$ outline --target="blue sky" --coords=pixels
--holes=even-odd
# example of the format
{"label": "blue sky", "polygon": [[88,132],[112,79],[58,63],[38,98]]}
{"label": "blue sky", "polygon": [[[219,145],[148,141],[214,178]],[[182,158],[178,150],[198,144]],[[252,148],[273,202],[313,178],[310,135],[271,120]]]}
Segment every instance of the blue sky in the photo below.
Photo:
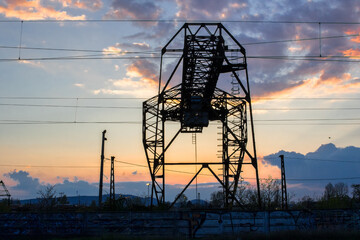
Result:
{"label": "blue sky", "polygon": [[[358,61],[360,53],[359,1],[353,0],[292,1],[288,0],[265,1],[163,0],[158,1],[136,0],[86,1],[68,0],[36,1],[14,0],[1,0],[0,5],[0,73],[0,175],[16,197],[24,198],[30,195],[15,188],[20,181],[10,177],[9,173],[25,171],[31,179],[38,179],[40,185],[62,183],[64,178],[75,183],[74,177],[93,186],[98,180],[101,132],[107,128],[108,139],[106,151],[107,157],[114,155],[119,160],[142,165],[146,164],[141,138],[141,103],[145,99],[156,95],[159,71],[159,58],[144,58],[158,55],[161,49],[185,21],[206,21],[221,22],[247,50],[250,85],[253,98],[256,139],[259,159],[283,150],[304,155],[315,151],[323,144],[333,143],[337,148],[344,149],[349,146],[359,147],[359,92],[360,86]],[[146,182],[150,180],[148,169],[119,163],[116,172],[116,182]],[[216,126],[212,126],[199,137],[199,160],[205,160],[216,157]],[[169,153],[170,160],[177,160],[180,151],[183,159],[194,159],[194,149],[191,143],[191,136],[182,136]],[[271,176],[280,177],[278,165],[266,159],[260,162],[260,176],[265,177]],[[332,171],[342,166],[327,164],[321,169],[324,178],[351,176],[347,170],[345,175]],[[187,179],[178,174],[169,174],[169,184],[184,184]],[[23,124],[31,121],[55,121],[66,122],[61,124]],[[303,60],[266,59],[275,56],[291,56],[307,59]],[[229,89],[229,79],[221,79],[219,86]],[[300,175],[310,177],[316,173],[303,169]],[[168,60],[165,70],[169,73],[172,69],[172,60]],[[113,122],[131,122],[120,124],[78,122]],[[254,177],[250,171],[243,174],[245,179]],[[204,178],[199,182],[212,183],[214,179]],[[75,56],[101,59],[69,59]],[[320,158],[334,159],[325,152]],[[353,160],[354,156],[345,154],[342,158]],[[89,21],[85,20],[131,20],[127,21]],[[118,108],[88,108],[88,106],[113,107]],[[320,49],[319,28],[322,37]],[[69,169],[63,166],[78,166]]]}

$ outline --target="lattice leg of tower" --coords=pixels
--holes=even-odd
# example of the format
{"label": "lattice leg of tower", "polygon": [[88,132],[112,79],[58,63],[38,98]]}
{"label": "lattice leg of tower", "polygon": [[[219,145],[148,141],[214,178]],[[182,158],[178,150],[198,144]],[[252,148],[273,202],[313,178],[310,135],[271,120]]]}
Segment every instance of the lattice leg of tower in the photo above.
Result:
{"label": "lattice leg of tower", "polygon": [[221,116],[218,116],[222,123],[221,133],[222,147],[222,160],[223,182],[224,207],[231,208],[235,202],[240,203],[236,196],[237,196],[237,189],[246,149],[247,138],[246,104],[244,100],[231,96],[221,94],[212,104],[219,112]]}
{"label": "lattice leg of tower", "polygon": [[165,185],[164,178],[164,167],[163,163],[164,157],[163,151],[164,153],[164,123],[159,113],[161,105],[158,100],[157,96],[143,103],[143,142],[147,159],[148,164],[151,176],[152,183],[151,198],[151,205],[153,205],[153,198],[155,197],[157,204],[162,204],[165,202],[164,185]]}
{"label": "lattice leg of tower", "polygon": [[115,202],[115,184],[114,167],[114,157],[111,157],[111,164],[110,181],[110,202],[111,206],[114,206]]}

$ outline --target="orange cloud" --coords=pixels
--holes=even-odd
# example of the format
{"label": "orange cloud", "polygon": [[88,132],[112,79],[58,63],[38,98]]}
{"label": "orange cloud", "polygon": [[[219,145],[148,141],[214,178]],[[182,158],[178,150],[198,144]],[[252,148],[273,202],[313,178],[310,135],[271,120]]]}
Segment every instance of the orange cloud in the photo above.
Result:
{"label": "orange cloud", "polygon": [[[360,91],[360,84],[359,79],[355,78],[351,73],[342,73],[341,75],[337,76],[326,75],[326,73],[324,70],[310,78],[306,79],[299,84],[295,86],[293,86],[277,91],[270,92],[260,96],[263,98],[285,98],[292,97],[290,98],[303,97],[312,97],[316,96],[318,97],[340,95],[338,94],[354,93]],[[268,100],[254,98],[253,103],[261,103]]]}
{"label": "orange cloud", "polygon": [[345,55],[343,56],[347,56],[353,59],[360,59],[360,49],[349,49],[341,52]]}
{"label": "orange cloud", "polygon": [[360,29],[359,31],[348,30],[350,31],[344,32],[349,35],[359,34],[359,36],[357,36],[353,38],[352,37],[350,41],[357,43],[360,43]]}
{"label": "orange cloud", "polygon": [[122,49],[115,46],[111,46],[107,48],[104,48],[103,50],[103,54],[106,55],[124,55],[126,51],[123,51]]}
{"label": "orange cloud", "polygon": [[332,76],[328,77],[325,73],[326,72],[322,71],[321,72],[319,79],[317,79],[315,86],[317,86],[321,84],[329,84],[331,85],[336,84],[340,84],[347,81],[351,79],[351,77],[352,77],[350,73],[344,73],[340,76],[342,77]]}
{"label": "orange cloud", "polygon": [[[261,96],[263,98],[269,98],[283,96],[287,95],[291,95],[297,89],[301,88],[304,86],[309,84],[309,80],[306,80],[296,85],[277,91],[271,92],[266,93]],[[258,102],[265,101],[257,98],[254,98],[253,102],[255,103]]]}
{"label": "orange cloud", "polygon": [[123,49],[145,50],[150,49],[150,45],[144,42],[140,43],[139,42],[135,42],[130,44],[128,43],[117,43],[114,45],[103,49],[103,54],[108,55],[112,54],[119,55],[123,55],[129,51]]}
{"label": "orange cloud", "polygon": [[53,7],[49,6],[44,6],[40,0],[26,1],[28,0],[5,0],[5,5],[0,5],[0,14],[4,14],[6,18],[17,18],[23,20],[40,20],[45,19],[68,20],[81,20],[85,19],[85,15],[78,16],[74,16],[68,15],[67,11],[56,11]]}
{"label": "orange cloud", "polygon": [[98,10],[102,8],[103,4],[101,0],[58,0],[62,5],[64,7],[70,7],[84,9],[94,11]]}
{"label": "orange cloud", "polygon": [[143,60],[136,60],[136,61],[131,64],[131,65],[127,67],[127,72],[126,74],[131,77],[140,77],[149,80],[153,80],[151,81],[157,82],[156,65],[150,62],[151,61]]}
{"label": "orange cloud", "polygon": [[129,65],[126,69],[126,77],[121,79],[112,80],[114,79],[107,80],[111,85],[107,88],[103,88],[92,91],[95,94],[103,93],[101,94],[120,95],[130,95],[138,97],[150,97],[156,95],[158,87],[158,77],[156,73],[157,71],[157,66],[153,63],[147,60],[138,59]]}

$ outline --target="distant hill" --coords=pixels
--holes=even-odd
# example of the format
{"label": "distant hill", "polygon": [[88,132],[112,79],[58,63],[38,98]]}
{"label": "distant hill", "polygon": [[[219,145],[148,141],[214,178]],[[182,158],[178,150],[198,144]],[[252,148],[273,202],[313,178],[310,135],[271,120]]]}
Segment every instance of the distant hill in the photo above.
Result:
{"label": "distant hill", "polygon": [[[90,206],[93,201],[95,201],[96,205],[98,205],[98,201],[99,197],[97,196],[69,196],[71,197],[67,197],[69,204],[74,205],[81,205]],[[35,198],[36,199],[32,199],[20,200],[21,205],[22,204],[34,204],[38,203],[39,199]],[[138,196],[128,195],[122,195],[120,196],[132,198],[136,198]],[[105,200],[110,196],[108,195],[103,195],[103,201],[107,201]],[[145,198],[141,198],[145,203]],[[116,199],[117,198],[121,195],[116,195]]]}
{"label": "distant hill", "polygon": [[[90,206],[93,201],[95,201],[96,205],[98,205],[98,196],[69,196],[71,197],[67,197],[67,199],[70,205],[81,205]],[[140,198],[142,203],[145,205],[150,204],[150,200],[149,198],[145,198],[139,197],[132,195],[121,195],[122,196],[126,198]],[[39,199],[35,198],[36,199],[32,199],[20,200],[21,205],[22,204],[34,204],[38,203]],[[208,202],[204,200],[198,200],[194,199],[189,201],[194,205],[198,204],[203,206],[208,204]],[[103,201],[107,201],[105,200],[110,196],[108,195],[103,195]],[[158,205],[156,203],[156,199],[153,199],[153,200],[154,205]],[[120,195],[117,195],[116,196],[117,199]]]}

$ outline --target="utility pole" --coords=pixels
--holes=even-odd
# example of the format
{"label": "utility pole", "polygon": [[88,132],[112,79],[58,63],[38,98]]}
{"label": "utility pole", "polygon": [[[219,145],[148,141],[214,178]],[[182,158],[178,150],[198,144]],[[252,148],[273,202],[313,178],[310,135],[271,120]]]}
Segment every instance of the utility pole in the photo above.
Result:
{"label": "utility pole", "polygon": [[282,202],[282,210],[286,210],[288,209],[287,192],[286,181],[285,172],[284,159],[284,155],[280,155],[281,163],[281,184]]}
{"label": "utility pole", "polygon": [[102,144],[101,155],[100,172],[99,189],[99,207],[103,206],[102,205],[102,198],[103,180],[103,173],[104,159],[104,155],[105,141],[107,140],[105,136],[106,132],[106,130],[105,129],[102,133]]}
{"label": "utility pole", "polygon": [[[192,144],[193,144],[195,148],[194,147],[195,151],[195,174],[196,174],[198,170],[197,167],[197,138],[196,133],[192,133]],[[195,197],[197,200],[198,196],[198,181],[196,176],[195,181]],[[198,201],[195,202],[198,203]]]}
{"label": "utility pole", "polygon": [[111,156],[111,163],[110,180],[110,206],[114,206],[115,204],[115,182],[114,178],[115,180],[114,173],[114,161],[115,157],[113,156]]}

